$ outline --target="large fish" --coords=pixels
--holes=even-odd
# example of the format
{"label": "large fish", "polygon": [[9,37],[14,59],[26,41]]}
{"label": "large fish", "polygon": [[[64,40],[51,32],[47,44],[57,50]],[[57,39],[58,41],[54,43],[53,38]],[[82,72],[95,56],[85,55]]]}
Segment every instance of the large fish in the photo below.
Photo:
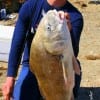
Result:
{"label": "large fish", "polygon": [[31,45],[30,58],[30,68],[31,70],[35,75],[38,81],[39,86],[41,93],[45,100],[71,100],[72,93],[73,93],[74,82],[74,78],[73,61],[73,55],[74,57],[72,46],[70,34],[69,29],[68,31],[67,20],[65,19],[61,19],[57,11],[55,10],[50,10],[44,15],[40,22],[33,40]]}

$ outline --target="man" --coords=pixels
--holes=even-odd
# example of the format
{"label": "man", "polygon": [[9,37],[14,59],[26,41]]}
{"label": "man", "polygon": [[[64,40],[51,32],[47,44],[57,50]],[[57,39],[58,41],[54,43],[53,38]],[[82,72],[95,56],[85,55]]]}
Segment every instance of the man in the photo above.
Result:
{"label": "man", "polygon": [[[42,13],[43,11],[47,12],[48,10],[55,9],[59,11],[59,14],[61,18],[65,18],[66,17],[69,21],[68,26],[69,24],[69,28],[71,35],[72,41],[74,53],[76,58],[75,59],[77,58],[79,50],[79,42],[81,33],[83,26],[83,19],[81,13],[71,4],[66,0],[37,0],[38,4],[38,6],[37,7],[35,4],[35,0],[29,0],[25,2],[21,9],[19,13],[19,17],[17,22],[16,25],[12,41],[12,43],[9,58],[8,66],[7,77],[6,81],[3,86],[2,91],[3,89],[4,100],[10,100],[11,96],[13,99],[14,100],[28,100],[30,97],[30,100],[40,100],[41,98],[40,92],[39,91],[37,82],[35,76],[30,72],[29,65],[29,56],[31,43],[33,35],[34,35],[32,29],[36,29],[37,25],[38,25],[40,20],[42,17]],[[34,9],[35,5],[36,7],[36,11],[38,12],[38,10],[41,6],[41,9],[38,16],[35,16],[34,20],[32,20],[31,25],[31,32],[28,36],[23,53],[24,53],[23,58],[22,65],[22,69],[19,76],[18,81],[17,79],[16,83],[14,87],[15,79],[15,78],[17,75],[19,64],[20,57],[22,52],[22,49],[26,35],[27,30],[29,26],[29,21],[32,15],[32,9]],[[78,93],[79,85],[80,87],[81,74],[79,66],[80,66],[79,62],[77,59],[78,64],[79,65],[74,68],[75,72],[75,86],[73,91],[74,93],[74,97],[76,98]],[[42,5],[39,5],[41,1],[43,1]]]}

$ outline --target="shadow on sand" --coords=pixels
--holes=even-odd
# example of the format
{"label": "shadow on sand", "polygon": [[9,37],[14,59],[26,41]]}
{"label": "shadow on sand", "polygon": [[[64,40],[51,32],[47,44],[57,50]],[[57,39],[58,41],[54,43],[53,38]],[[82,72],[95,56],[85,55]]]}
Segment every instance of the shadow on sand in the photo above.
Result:
{"label": "shadow on sand", "polygon": [[89,4],[98,4],[96,5],[100,4],[100,0],[92,0],[87,3]]}
{"label": "shadow on sand", "polygon": [[79,91],[79,96],[77,100],[100,100],[100,87],[81,87]]}

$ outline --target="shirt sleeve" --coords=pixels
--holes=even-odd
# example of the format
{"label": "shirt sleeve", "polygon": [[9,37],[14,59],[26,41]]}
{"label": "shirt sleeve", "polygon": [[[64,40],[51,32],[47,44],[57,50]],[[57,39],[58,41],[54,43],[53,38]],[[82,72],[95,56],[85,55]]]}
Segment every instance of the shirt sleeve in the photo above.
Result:
{"label": "shirt sleeve", "polygon": [[71,34],[72,42],[74,53],[77,58],[79,50],[79,45],[81,33],[83,28],[83,19],[82,15],[79,15],[76,20],[75,19],[72,23],[72,27]]}
{"label": "shirt sleeve", "polygon": [[12,40],[12,42],[9,56],[8,65],[7,76],[9,76],[16,77],[17,75],[18,70],[21,58],[22,52],[22,48],[24,44],[25,39],[27,31],[27,28],[29,24],[29,20],[28,22],[29,18],[29,7],[28,3],[25,3],[22,7],[19,13],[19,15],[15,28]]}

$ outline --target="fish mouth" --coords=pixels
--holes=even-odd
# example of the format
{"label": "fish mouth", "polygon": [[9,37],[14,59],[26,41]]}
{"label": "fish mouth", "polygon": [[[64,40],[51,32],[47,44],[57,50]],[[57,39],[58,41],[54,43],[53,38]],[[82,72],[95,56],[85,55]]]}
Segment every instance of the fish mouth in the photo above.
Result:
{"label": "fish mouth", "polygon": [[42,40],[45,42],[51,42],[49,43],[56,42],[60,42],[67,41],[67,38],[63,37],[64,38],[53,38],[49,39],[51,38],[47,39]]}
{"label": "fish mouth", "polygon": [[63,38],[64,39],[52,39],[47,41],[43,41],[46,43],[51,45],[52,46],[56,46],[57,44],[57,48],[59,44],[59,46],[63,46],[67,44],[67,39]]}
{"label": "fish mouth", "polygon": [[67,45],[67,43],[66,39],[62,39],[64,40],[55,40],[54,42],[54,40],[50,42],[49,40],[49,42],[45,42],[44,45],[45,45],[45,49],[50,53],[54,55],[62,54],[62,52],[66,49]]}
{"label": "fish mouth", "polygon": [[52,38],[51,43],[62,43],[67,41],[67,39],[63,39],[65,38],[61,39],[53,39]]}
{"label": "fish mouth", "polygon": [[67,41],[67,37],[66,36],[54,35],[56,36],[52,36],[50,39],[51,42],[59,41],[57,42],[63,41]]}
{"label": "fish mouth", "polygon": [[59,48],[67,45],[65,44],[67,43],[66,40],[56,40],[51,42],[52,46],[55,46]]}
{"label": "fish mouth", "polygon": [[65,36],[56,35],[54,36],[49,37],[49,39],[47,40],[54,41],[62,41],[67,40],[67,37]]}

